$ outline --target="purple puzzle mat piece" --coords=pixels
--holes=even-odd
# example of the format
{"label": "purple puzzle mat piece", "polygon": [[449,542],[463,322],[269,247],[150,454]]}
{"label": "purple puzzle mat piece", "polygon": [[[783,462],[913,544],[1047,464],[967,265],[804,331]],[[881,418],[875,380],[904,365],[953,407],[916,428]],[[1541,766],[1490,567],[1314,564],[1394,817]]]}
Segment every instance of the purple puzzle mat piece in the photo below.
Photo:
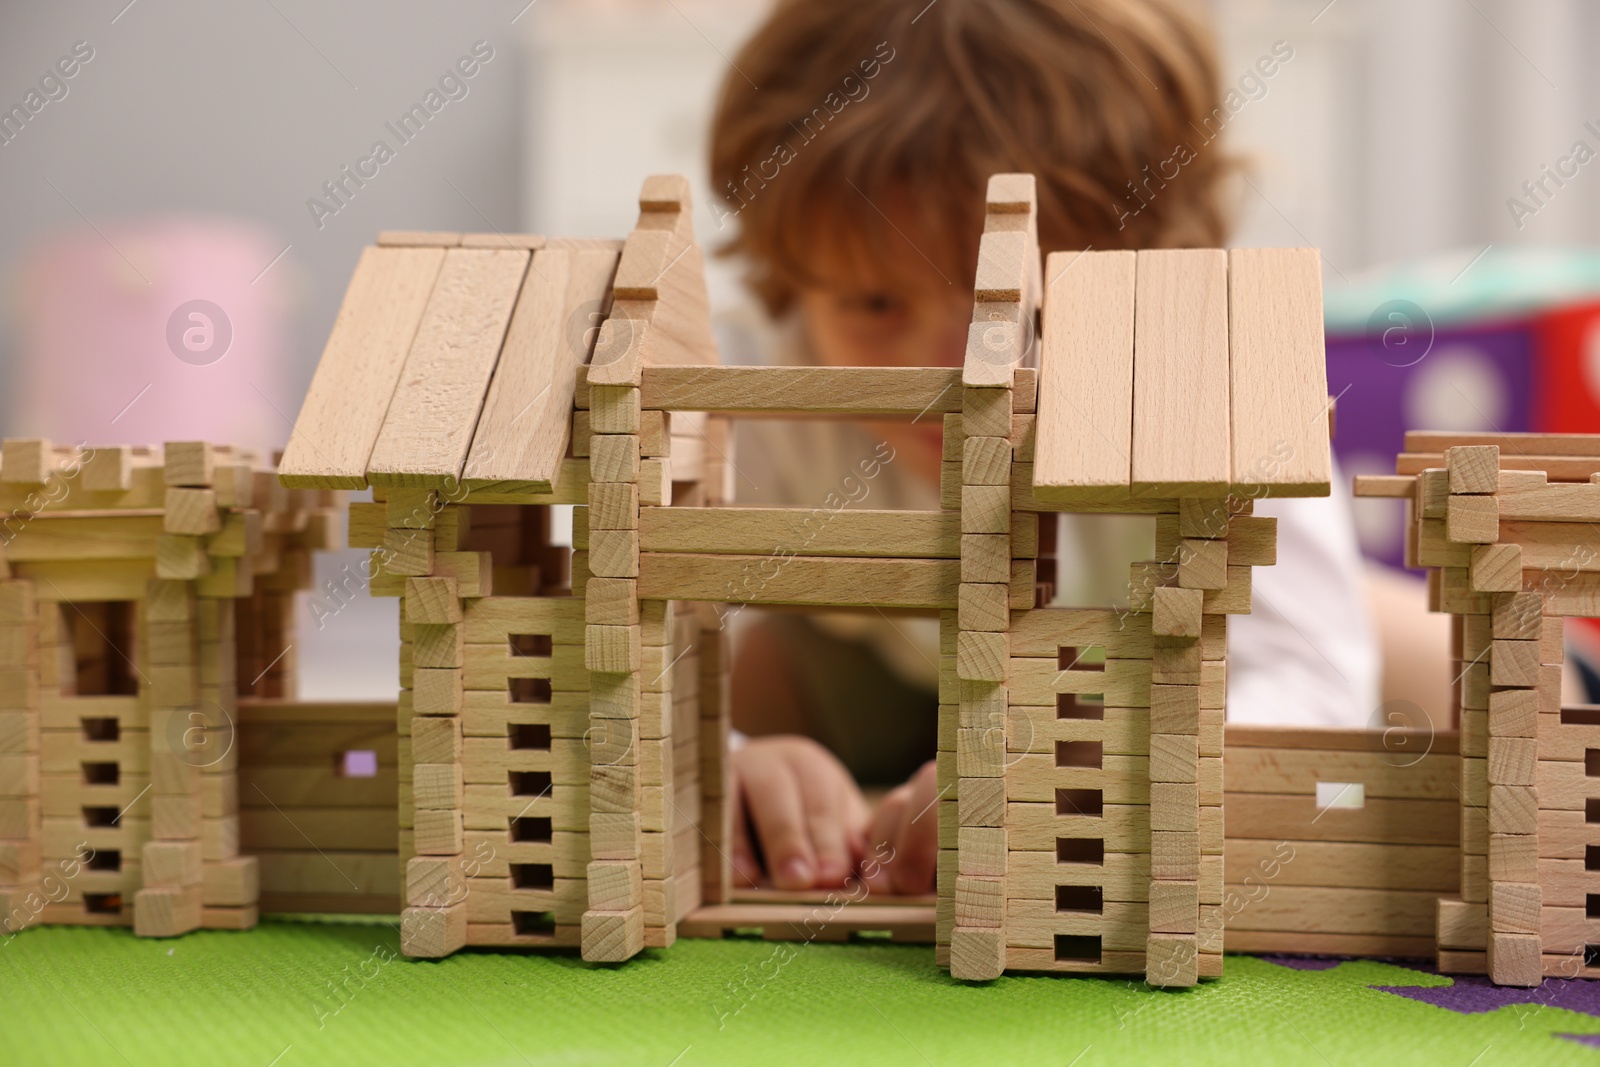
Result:
{"label": "purple puzzle mat piece", "polygon": [[[1485,976],[1454,976],[1454,985],[1437,987],[1371,986],[1371,988],[1420,1001],[1463,1014],[1482,1013],[1517,1004],[1534,1004],[1565,1009],[1600,1018],[1600,980],[1549,978],[1536,988],[1496,987]],[[1590,1043],[1587,1034],[1584,1043]]]}
{"label": "purple puzzle mat piece", "polygon": [[1555,1036],[1594,1048],[1600,1048],[1600,1034],[1556,1033]]}

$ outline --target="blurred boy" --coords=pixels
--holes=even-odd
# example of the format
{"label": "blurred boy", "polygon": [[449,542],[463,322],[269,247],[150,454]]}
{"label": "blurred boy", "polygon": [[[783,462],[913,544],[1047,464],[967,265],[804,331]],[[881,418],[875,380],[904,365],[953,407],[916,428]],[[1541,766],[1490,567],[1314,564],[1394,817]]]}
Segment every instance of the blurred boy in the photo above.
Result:
{"label": "blurred boy", "polygon": [[[766,24],[731,62],[712,131],[711,166],[720,220],[737,224],[730,249],[742,255],[766,316],[722,338],[731,361],[840,365],[959,366],[963,360],[987,176],[1008,170],[1036,174],[1042,251],[1224,245],[1223,180],[1230,166],[1210,137],[1225,119],[1212,41],[1184,4],[1170,0],[780,0]],[[733,861],[744,880],[793,889],[841,884],[868,850],[891,845],[895,856],[868,881],[874,890],[916,893],[933,889],[936,852],[937,622],[864,613],[750,613],[740,619],[733,678],[734,725],[748,737],[732,758],[740,811]],[[1255,572],[1255,613],[1230,624],[1230,719],[1359,724],[1377,707],[1377,667],[1346,499],[1337,481],[1333,499],[1262,503],[1256,513],[1280,516],[1279,565]],[[735,455],[740,502],[818,507],[833,492],[866,509],[937,508],[942,426],[936,416],[907,423],[743,422]],[[1128,563],[1153,555],[1153,530],[1139,519],[1063,516],[1057,599],[1078,605],[1126,603]],[[873,810],[857,784],[897,785]]]}

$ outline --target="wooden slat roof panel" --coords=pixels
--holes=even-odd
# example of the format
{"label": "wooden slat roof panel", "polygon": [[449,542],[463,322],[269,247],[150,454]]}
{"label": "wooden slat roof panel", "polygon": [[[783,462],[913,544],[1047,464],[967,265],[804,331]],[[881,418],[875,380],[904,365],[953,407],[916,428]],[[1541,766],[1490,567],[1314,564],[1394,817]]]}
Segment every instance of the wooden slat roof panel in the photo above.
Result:
{"label": "wooden slat roof panel", "polygon": [[443,247],[368,247],[359,260],[278,470],[284,485],[302,488],[364,488],[368,462],[445,257]]}

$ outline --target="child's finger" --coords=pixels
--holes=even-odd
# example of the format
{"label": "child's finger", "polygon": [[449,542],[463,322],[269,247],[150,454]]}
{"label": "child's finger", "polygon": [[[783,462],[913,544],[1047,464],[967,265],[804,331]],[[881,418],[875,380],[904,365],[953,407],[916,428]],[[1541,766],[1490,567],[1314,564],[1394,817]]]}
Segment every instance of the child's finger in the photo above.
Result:
{"label": "child's finger", "polygon": [[895,839],[896,861],[891,870],[895,892],[909,894],[930,892],[934,881],[937,841],[935,776],[925,768],[911,779],[907,803]]}
{"label": "child's finger", "polygon": [[773,884],[782,889],[806,889],[814,884],[816,866],[806,826],[801,787],[792,769],[785,762],[776,760],[760,769],[762,788],[748,793],[746,798]]}
{"label": "child's finger", "polygon": [[816,863],[814,884],[818,886],[840,886],[852,870],[851,849],[844,817],[842,791],[832,783],[807,780],[802,783],[806,819]]}
{"label": "child's finger", "polygon": [[902,786],[888,793],[879,804],[868,835],[867,861],[863,865],[863,875],[869,889],[876,893],[893,893],[892,871],[896,861],[894,845],[905,808],[908,790]]}
{"label": "child's finger", "polygon": [[749,887],[758,886],[761,874],[760,865],[757,861],[744,808],[741,783],[735,780],[732,789],[733,813],[732,817],[733,835],[730,857],[735,881]]}

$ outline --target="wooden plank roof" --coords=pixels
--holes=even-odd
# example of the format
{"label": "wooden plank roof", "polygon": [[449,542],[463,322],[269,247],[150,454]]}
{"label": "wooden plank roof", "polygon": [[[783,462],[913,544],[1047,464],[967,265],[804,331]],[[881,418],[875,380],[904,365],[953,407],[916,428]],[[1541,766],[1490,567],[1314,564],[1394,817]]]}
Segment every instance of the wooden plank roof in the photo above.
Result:
{"label": "wooden plank roof", "polygon": [[361,257],[279,467],[283,485],[301,488],[358,488],[370,485],[446,489],[455,485],[537,493],[552,492],[568,448],[578,371],[601,351],[607,364],[636,369],[642,364],[715,362],[701,258],[692,233],[687,180],[655,176],[645,181],[638,224],[627,242],[514,235],[387,231]]}
{"label": "wooden plank roof", "polygon": [[1319,259],[1314,249],[1202,249],[1055,253],[1046,262],[1034,484],[1038,499],[1060,503],[1102,503],[1141,497],[1298,496],[1327,495],[1331,470]]}

